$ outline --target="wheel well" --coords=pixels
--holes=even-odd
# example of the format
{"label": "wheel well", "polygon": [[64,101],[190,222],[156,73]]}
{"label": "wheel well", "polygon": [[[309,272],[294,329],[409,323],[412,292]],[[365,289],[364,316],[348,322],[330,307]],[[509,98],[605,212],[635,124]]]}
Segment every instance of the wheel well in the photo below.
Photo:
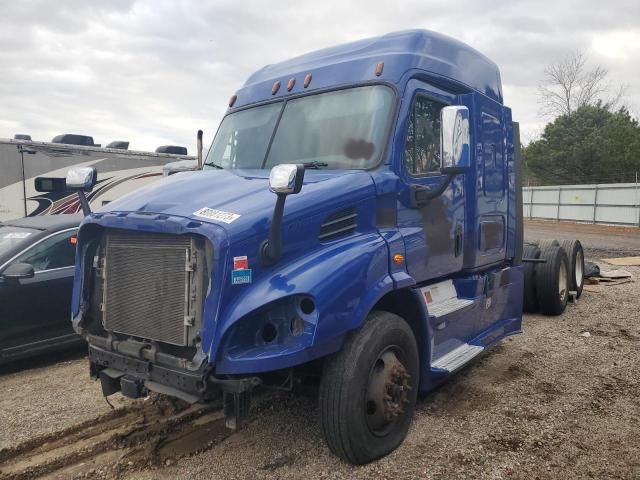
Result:
{"label": "wheel well", "polygon": [[401,289],[392,291],[383,296],[374,306],[372,310],[384,311],[392,313],[397,315],[407,322],[411,328],[415,337],[419,352],[421,365],[424,365],[423,358],[428,353],[427,349],[429,344],[427,340],[428,333],[424,321],[424,311],[421,302],[413,292],[407,289]]}

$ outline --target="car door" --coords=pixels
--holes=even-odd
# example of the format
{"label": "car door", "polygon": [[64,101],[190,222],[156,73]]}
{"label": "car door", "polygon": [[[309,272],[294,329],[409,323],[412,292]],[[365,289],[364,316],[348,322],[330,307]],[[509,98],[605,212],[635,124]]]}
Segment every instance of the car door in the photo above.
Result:
{"label": "car door", "polygon": [[33,278],[14,280],[6,280],[2,281],[0,314],[3,318],[3,350],[51,340],[72,333],[70,318],[70,309],[75,251],[75,246],[70,238],[75,235],[77,229],[73,228],[54,233],[27,248],[7,264],[3,269],[15,263],[27,263],[33,265],[35,273]]}
{"label": "car door", "polygon": [[462,265],[463,254],[464,216],[464,188],[462,176],[457,176],[442,194],[422,205],[411,205],[412,191],[416,188],[435,188],[445,181],[445,176],[440,173],[440,110],[448,104],[443,100],[433,96],[427,90],[416,88],[410,109],[407,113],[403,159],[399,171],[406,194],[401,196],[398,212],[398,226],[404,238],[406,251],[406,261],[408,273],[419,283],[427,280],[445,276],[460,269]]}

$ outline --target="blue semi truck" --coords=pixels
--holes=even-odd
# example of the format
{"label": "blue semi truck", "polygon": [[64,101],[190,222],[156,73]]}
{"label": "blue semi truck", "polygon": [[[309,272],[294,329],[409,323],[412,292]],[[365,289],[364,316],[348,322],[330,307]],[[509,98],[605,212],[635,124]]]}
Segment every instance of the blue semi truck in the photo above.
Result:
{"label": "blue semi truck", "polygon": [[[178,173],[127,195],[86,216],[79,231],[72,308],[73,328],[88,340],[91,376],[100,379],[105,396],[119,391],[135,399],[152,391],[194,402],[208,402],[222,396],[227,425],[236,428],[247,416],[252,389],[291,386],[301,379],[319,377],[319,413],[322,432],[332,452],[357,465],[381,457],[396,448],[406,436],[419,392],[429,390],[505,337],[521,332],[524,285],[528,264],[523,264],[523,236],[518,130],[504,101],[499,70],[493,62],[464,43],[430,31],[417,30],[394,33],[315,52],[257,70],[232,98],[200,171]],[[560,313],[566,303],[571,274],[564,249],[551,246],[552,253],[532,260],[548,262],[538,278],[545,296],[539,299],[548,313]],[[96,181],[94,171],[70,170],[65,187],[88,191]]]}

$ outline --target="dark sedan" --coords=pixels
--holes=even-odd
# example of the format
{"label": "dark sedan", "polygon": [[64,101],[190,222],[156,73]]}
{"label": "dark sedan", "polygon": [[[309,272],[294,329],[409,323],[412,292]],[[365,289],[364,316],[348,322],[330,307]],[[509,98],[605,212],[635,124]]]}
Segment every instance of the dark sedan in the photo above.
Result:
{"label": "dark sedan", "polygon": [[0,364],[27,356],[79,345],[84,341],[72,331],[70,317],[70,309],[73,278],[76,234],[82,215],[46,215],[48,216],[31,217],[0,223]]}

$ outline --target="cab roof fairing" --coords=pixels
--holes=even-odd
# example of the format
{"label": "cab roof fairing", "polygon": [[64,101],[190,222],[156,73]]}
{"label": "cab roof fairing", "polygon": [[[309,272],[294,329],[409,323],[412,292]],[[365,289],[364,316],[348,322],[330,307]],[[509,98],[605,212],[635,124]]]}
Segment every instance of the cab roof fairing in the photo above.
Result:
{"label": "cab roof fairing", "polygon": [[[441,78],[450,79],[454,84],[463,85],[503,104],[503,95],[499,69],[495,63],[471,47],[450,37],[426,30],[410,30],[391,33],[383,36],[361,40],[309,53],[275,64],[265,66],[251,75],[240,90],[236,91],[237,99],[233,106],[233,110],[252,104],[272,100],[313,90],[326,89],[364,82],[386,81],[398,85],[405,73],[411,70],[420,70]],[[308,88],[303,87],[303,79],[308,74],[312,74],[312,80]],[[381,76],[376,76],[375,69],[379,62],[385,63]],[[297,79],[290,92],[285,86],[291,77]],[[272,85],[279,80],[282,86],[272,95]]]}

